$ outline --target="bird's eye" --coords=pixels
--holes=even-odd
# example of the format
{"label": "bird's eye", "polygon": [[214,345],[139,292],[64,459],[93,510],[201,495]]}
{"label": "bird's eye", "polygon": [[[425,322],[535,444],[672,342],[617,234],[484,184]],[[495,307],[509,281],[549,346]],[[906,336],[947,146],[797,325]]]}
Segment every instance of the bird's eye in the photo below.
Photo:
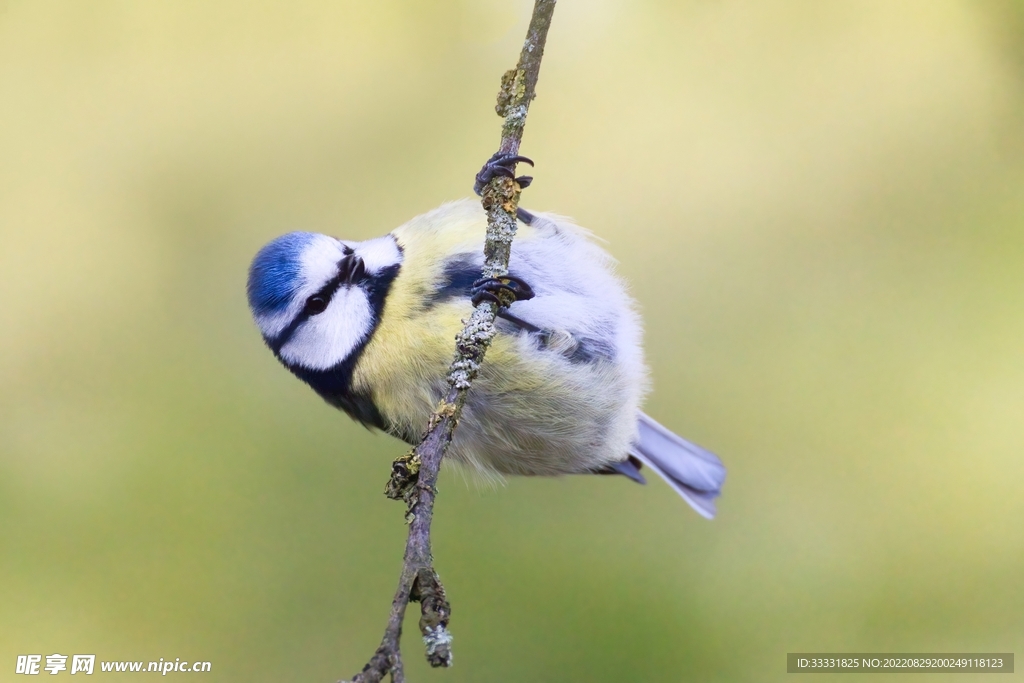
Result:
{"label": "bird's eye", "polygon": [[328,301],[323,296],[315,295],[308,298],[305,305],[305,312],[311,316],[321,313],[326,309]]}

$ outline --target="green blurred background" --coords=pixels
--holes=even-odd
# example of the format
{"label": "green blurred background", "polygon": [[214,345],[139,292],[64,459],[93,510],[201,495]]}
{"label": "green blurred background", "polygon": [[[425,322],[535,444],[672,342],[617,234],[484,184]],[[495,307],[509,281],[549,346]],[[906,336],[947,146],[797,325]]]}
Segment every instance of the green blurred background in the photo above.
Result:
{"label": "green blurred background", "polygon": [[[720,454],[731,470],[717,520],[703,521],[657,480],[644,488],[610,478],[519,479],[494,489],[445,471],[436,516],[434,554],[454,606],[455,668],[428,670],[411,620],[404,652],[414,681],[782,681],[787,651],[1024,651],[1024,2],[561,0],[522,150],[538,162],[524,205],[573,216],[608,242],[645,313],[647,346],[655,387],[646,408],[658,420]],[[261,2],[0,0],[0,680],[12,680],[16,654],[95,653],[99,660],[199,659],[212,661],[211,681],[330,681],[355,674],[379,643],[406,535],[400,507],[380,494],[391,462],[404,445],[351,423],[277,365],[250,321],[243,292],[248,261],[263,242],[290,229],[308,229],[356,239],[377,236],[442,202],[469,194],[474,173],[496,147],[500,123],[492,108],[499,77],[518,54],[531,4],[528,0]]]}

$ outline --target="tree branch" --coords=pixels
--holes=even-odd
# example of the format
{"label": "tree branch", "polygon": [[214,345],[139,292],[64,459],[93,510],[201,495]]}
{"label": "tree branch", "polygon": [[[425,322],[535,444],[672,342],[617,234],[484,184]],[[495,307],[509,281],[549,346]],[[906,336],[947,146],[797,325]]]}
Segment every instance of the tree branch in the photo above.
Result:
{"label": "tree branch", "polygon": [[[427,661],[434,667],[452,666],[451,635],[447,628],[451,610],[439,578],[433,567],[430,532],[439,468],[459,420],[469,389],[495,333],[494,322],[499,306],[495,302],[483,301],[476,306],[456,340],[456,353],[447,375],[448,389],[431,417],[421,442],[411,453],[396,460],[385,492],[388,497],[406,501],[409,532],[401,575],[382,642],[368,664],[352,679],[353,683],[378,683],[390,672],[393,683],[404,683],[404,673],[400,650],[401,631],[406,608],[410,601],[420,602],[422,615],[419,624],[426,648]],[[517,154],[520,145],[530,103],[534,97],[547,34],[556,0],[535,0],[531,21],[517,66],[502,77],[495,111],[504,118],[499,153]],[[487,230],[485,239],[483,277],[494,277],[507,274],[512,241],[516,231],[516,211],[521,188],[512,178],[496,177],[482,191],[482,204],[487,213]]]}

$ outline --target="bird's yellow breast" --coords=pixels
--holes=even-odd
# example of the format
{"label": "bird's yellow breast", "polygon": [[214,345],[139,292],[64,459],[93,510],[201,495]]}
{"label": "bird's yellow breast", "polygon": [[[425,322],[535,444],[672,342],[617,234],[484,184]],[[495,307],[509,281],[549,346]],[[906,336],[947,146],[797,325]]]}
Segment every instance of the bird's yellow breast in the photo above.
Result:
{"label": "bird's yellow breast", "polygon": [[[402,264],[389,292],[377,327],[361,355],[353,373],[352,388],[371,396],[382,415],[397,426],[421,431],[443,385],[445,375],[454,355],[454,340],[473,308],[467,297],[431,304],[431,295],[445,283],[444,263],[457,254],[481,254],[486,228],[486,216],[478,203],[470,200],[449,204],[413,220],[392,232],[403,252]],[[502,391],[528,390],[543,381],[541,367],[532,372],[517,355],[512,338],[498,335],[488,352],[488,364],[506,368],[518,367],[520,371],[513,376],[503,372]],[[530,240],[536,231],[520,223],[517,240]]]}

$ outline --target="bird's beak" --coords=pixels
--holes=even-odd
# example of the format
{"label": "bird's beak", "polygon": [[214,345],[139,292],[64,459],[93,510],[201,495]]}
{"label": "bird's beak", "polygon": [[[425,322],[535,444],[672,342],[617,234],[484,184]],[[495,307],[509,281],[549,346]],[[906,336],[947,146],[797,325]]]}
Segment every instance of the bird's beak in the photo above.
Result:
{"label": "bird's beak", "polygon": [[348,284],[354,284],[363,278],[365,274],[365,265],[362,259],[354,254],[350,254],[342,258],[339,262],[339,276],[342,282]]}

